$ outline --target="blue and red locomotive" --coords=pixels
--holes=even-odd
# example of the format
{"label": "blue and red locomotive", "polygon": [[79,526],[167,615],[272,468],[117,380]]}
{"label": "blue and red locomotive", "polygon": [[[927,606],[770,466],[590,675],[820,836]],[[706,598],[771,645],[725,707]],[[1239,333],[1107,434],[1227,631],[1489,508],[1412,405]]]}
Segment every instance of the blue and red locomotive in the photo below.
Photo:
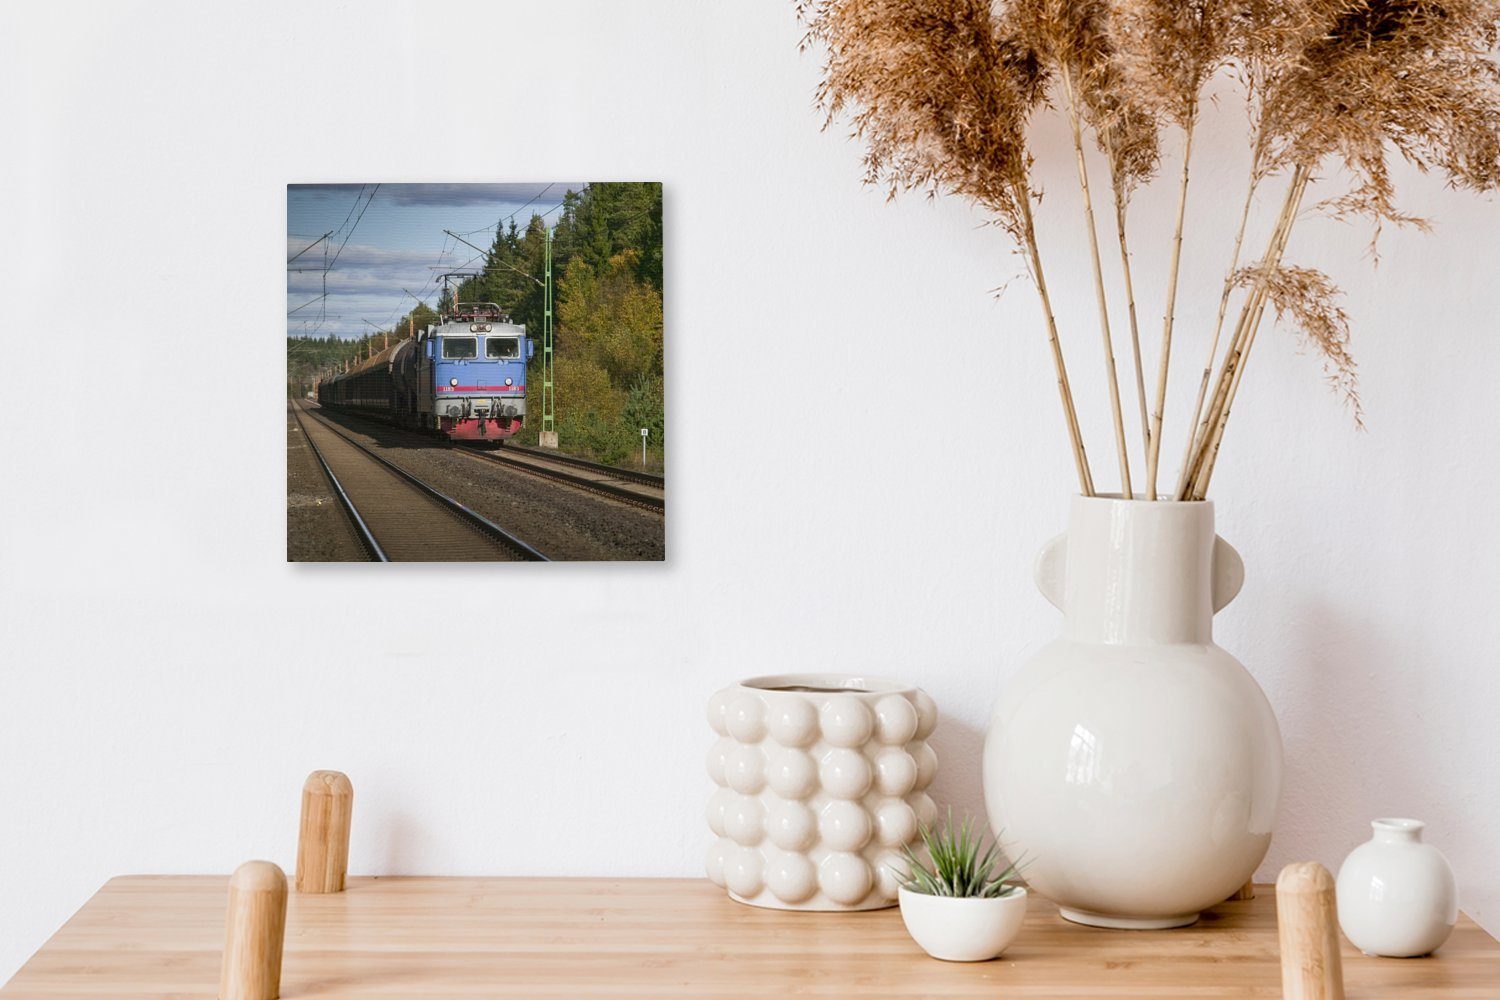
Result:
{"label": "blue and red locomotive", "polygon": [[427,430],[457,440],[501,440],[519,433],[525,418],[527,361],[534,355],[534,346],[522,325],[513,324],[495,303],[458,303],[453,314],[441,316],[439,323],[377,354],[355,368],[318,383],[317,396],[320,405],[370,415],[404,427]]}

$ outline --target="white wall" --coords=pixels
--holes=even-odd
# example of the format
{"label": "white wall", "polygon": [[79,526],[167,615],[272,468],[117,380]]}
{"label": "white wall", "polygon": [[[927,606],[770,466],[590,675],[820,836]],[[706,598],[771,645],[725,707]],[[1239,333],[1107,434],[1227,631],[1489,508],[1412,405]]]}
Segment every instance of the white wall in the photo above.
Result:
{"label": "white wall", "polygon": [[[686,875],[702,870],[706,696],[728,679],[775,668],[881,672],[920,682],[941,705],[939,798],[978,807],[977,757],[988,704],[1007,673],[1059,624],[1030,582],[1031,555],[1061,524],[1073,479],[1031,290],[1019,280],[999,302],[988,293],[1018,269],[1001,235],[958,201],[897,201],[860,187],[859,149],[819,127],[809,101],[818,73],[787,3],[601,2],[336,5],[10,6],[0,35],[3,298],[10,310],[0,518],[0,979],[7,975],[109,876],[131,872],[223,872],[251,856],[292,863],[298,788],[310,768],[344,768],[357,784],[354,872]],[[666,182],[672,509],[667,565],[311,567],[283,563],[283,184],[311,180],[531,180],[562,175]],[[1215,482],[1222,531],[1245,555],[1249,583],[1220,620],[1220,640],[1250,666],[1276,705],[1289,753],[1283,817],[1263,878],[1294,857],[1336,864],[1379,814],[1419,815],[1456,866],[1466,908],[1500,931],[1495,644],[1497,457],[1496,206],[1402,171],[1408,205],[1438,220],[1437,237],[1388,232],[1378,272],[1362,259],[1366,232],[1322,223],[1299,230],[1290,256],[1331,269],[1348,288],[1370,430],[1358,434],[1289,336],[1267,332],[1257,348]],[[1052,122],[1036,134],[1047,191],[1042,221],[1096,473],[1110,476],[1103,383],[1064,133]],[[1179,420],[1203,347],[1243,170],[1232,100],[1200,144],[1173,404]],[[496,651],[456,650],[414,600],[510,585],[528,595]],[[1145,327],[1157,329],[1170,191],[1142,197],[1136,231]],[[491,126],[436,144],[444,100],[471,93]],[[67,336],[30,337],[61,319]]]}

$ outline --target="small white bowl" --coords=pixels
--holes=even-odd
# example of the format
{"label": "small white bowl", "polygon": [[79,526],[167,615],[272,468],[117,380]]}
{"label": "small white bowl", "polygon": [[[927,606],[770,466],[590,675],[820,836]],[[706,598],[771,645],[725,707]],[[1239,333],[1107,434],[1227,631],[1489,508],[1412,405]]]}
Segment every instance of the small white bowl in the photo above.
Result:
{"label": "small white bowl", "polygon": [[1021,928],[1027,905],[1027,891],[1019,887],[1009,895],[993,898],[960,898],[936,896],[911,891],[901,886],[899,893],[901,916],[910,935],[931,956],[940,960],[962,962],[985,961],[998,957],[1011,943]]}

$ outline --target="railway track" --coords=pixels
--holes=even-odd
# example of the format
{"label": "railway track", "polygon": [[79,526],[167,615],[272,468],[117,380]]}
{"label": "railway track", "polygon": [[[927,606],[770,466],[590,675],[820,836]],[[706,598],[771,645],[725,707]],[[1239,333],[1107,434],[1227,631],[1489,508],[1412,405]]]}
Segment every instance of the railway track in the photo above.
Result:
{"label": "railway track", "polygon": [[604,474],[616,478],[664,490],[664,479],[662,475],[631,469],[624,469],[558,452],[507,443],[504,447],[506,451],[527,455],[532,455],[551,460],[555,462]]}
{"label": "railway track", "polygon": [[[518,471],[554,481],[659,513],[664,513],[665,505],[664,477],[634,470],[623,469],[567,455],[507,443],[499,451],[484,451],[456,443],[450,451],[481,461],[499,465]],[[341,417],[366,423],[390,432],[393,426],[358,415],[340,413]],[[402,431],[416,436],[415,431]]]}
{"label": "railway track", "polygon": [[333,424],[293,402],[293,415],[372,561],[544,561],[548,558],[514,535],[343,434]]}
{"label": "railway track", "polygon": [[620,469],[586,460],[518,446],[507,445],[497,451],[482,451],[457,445],[453,450],[462,454],[536,476],[560,482],[660,513],[665,510],[665,490],[663,478],[646,473]]}

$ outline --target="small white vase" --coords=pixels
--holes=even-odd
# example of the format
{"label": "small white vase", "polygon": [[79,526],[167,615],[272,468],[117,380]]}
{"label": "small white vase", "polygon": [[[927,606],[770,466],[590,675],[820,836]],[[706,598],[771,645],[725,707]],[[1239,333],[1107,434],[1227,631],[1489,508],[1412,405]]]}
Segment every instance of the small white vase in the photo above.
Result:
{"label": "small white vase", "polygon": [[1420,840],[1425,823],[1412,819],[1388,818],[1372,820],[1373,838],[1353,850],[1341,865],[1336,882],[1337,911],[1341,928],[1350,941],[1366,954],[1389,957],[1414,957],[1429,954],[1445,942],[1458,919],[1457,885],[1450,865],[1438,849]]}
{"label": "small white vase", "polygon": [[707,875],[738,901],[769,908],[830,911],[874,909],[896,905],[902,848],[916,839],[920,825],[934,822],[937,807],[926,791],[936,774],[937,758],[926,741],[938,721],[934,700],[916,688],[881,678],[820,674],[795,674],[752,678],[713,694],[707,716],[719,738],[708,753],[707,770],[717,786],[707,806],[707,820],[714,837],[707,854]]}
{"label": "small white vase", "polygon": [[984,750],[983,782],[989,821],[1011,856],[1025,855],[1028,885],[1058,903],[1065,919],[1103,927],[1158,929],[1190,924],[1249,880],[1268,849],[1277,812],[1282,766],[1281,740],[1271,705],[1244,666],[1213,642],[1212,615],[1234,598],[1244,577],[1240,557],[1215,532],[1212,502],[1154,502],[1078,496],[1072,502],[1067,532],[1044,547],[1035,570],[1042,593],[1063,612],[1062,635],[1039,649],[1007,684],[997,702]]}
{"label": "small white vase", "polygon": [[1027,890],[1019,887],[1006,896],[991,898],[963,898],[945,897],[915,892],[903,886],[899,891],[901,915],[909,934],[931,957],[946,961],[963,962],[987,961],[1001,955],[1021,929],[1028,902]]}

